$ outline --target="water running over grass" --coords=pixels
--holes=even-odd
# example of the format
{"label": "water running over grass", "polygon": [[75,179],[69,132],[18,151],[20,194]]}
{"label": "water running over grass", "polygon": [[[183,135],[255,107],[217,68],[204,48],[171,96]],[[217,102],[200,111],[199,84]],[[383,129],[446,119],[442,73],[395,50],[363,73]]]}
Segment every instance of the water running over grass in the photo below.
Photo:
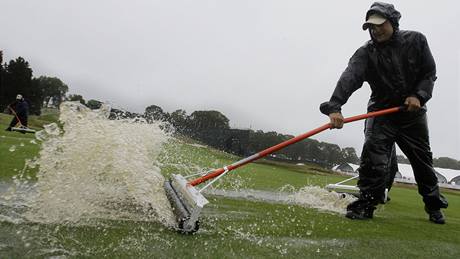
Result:
{"label": "water running over grass", "polygon": [[[206,192],[206,194],[210,194],[232,198],[246,199],[248,200],[297,205],[309,208],[314,208],[323,211],[345,214],[346,206],[353,201],[357,199],[354,196],[346,194],[339,194],[335,192],[331,192],[323,188],[316,186],[308,186],[302,187],[299,191],[291,187],[287,186],[276,192],[270,191],[264,191],[248,189],[232,190],[226,190],[212,189]],[[288,192],[285,190],[287,189],[291,190]]]}

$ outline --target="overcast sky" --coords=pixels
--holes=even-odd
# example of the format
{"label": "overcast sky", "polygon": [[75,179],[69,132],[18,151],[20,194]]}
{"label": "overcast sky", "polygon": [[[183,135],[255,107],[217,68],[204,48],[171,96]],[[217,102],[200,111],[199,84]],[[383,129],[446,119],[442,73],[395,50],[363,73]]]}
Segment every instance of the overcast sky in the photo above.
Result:
{"label": "overcast sky", "polygon": [[[319,104],[329,99],[339,77],[354,51],[368,40],[369,34],[361,29],[365,13],[373,1],[241,0],[125,0],[84,0],[74,1],[52,0],[0,0],[0,47],[4,52],[5,61],[21,56],[30,62],[35,77],[42,75],[58,77],[69,85],[71,93],[83,95],[86,100],[97,99],[133,111],[142,112],[147,105],[158,105],[168,112],[184,108],[189,114],[196,110],[219,110],[228,117],[232,127],[258,129],[296,135],[327,123],[329,119],[318,111]],[[460,20],[460,2],[443,0],[416,2],[407,0],[392,2],[402,14],[400,28],[420,31],[426,35],[437,64],[438,75],[432,100],[428,104],[432,150],[435,157],[448,156],[460,160]],[[363,141],[363,122],[355,122],[342,129],[322,133],[314,138],[338,144],[342,147],[353,146],[360,152]],[[344,117],[364,113],[370,92],[368,84],[364,84],[343,108]]]}

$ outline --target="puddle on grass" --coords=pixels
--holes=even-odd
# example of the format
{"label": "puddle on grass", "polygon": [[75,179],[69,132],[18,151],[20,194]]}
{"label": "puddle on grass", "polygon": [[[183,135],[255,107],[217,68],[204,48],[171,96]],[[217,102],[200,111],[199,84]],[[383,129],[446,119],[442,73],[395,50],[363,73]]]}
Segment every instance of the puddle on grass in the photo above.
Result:
{"label": "puddle on grass", "polygon": [[306,186],[296,191],[286,192],[283,190],[288,188],[281,188],[281,191],[276,192],[255,190],[250,189],[230,190],[209,189],[204,192],[208,194],[217,195],[232,198],[237,198],[257,201],[272,202],[276,203],[293,204],[305,207],[319,209],[317,210],[345,214],[347,205],[356,199],[354,196],[346,194],[340,194],[332,191],[332,192],[317,186]]}
{"label": "puddle on grass", "polygon": [[[240,210],[238,204],[222,202],[222,197],[210,195],[211,203],[202,216],[202,228],[196,235],[184,236],[176,233],[153,221],[136,220],[135,217],[128,218],[121,216],[117,218],[95,218],[86,220],[83,224],[76,224],[72,222],[32,222],[28,217],[27,212],[29,204],[27,196],[32,195],[38,191],[33,183],[24,184],[16,190],[20,194],[5,201],[4,195],[12,183],[8,184],[1,183],[0,188],[0,229],[3,233],[0,237],[0,255],[11,255],[13,251],[21,257],[28,256],[50,257],[54,256],[69,257],[110,257],[114,256],[127,257],[164,257],[187,258],[194,256],[213,257],[216,251],[223,251],[226,256],[239,257],[256,252],[263,255],[279,256],[302,255],[303,251],[313,249],[315,254],[322,255],[329,255],[345,246],[349,246],[349,242],[335,239],[319,239],[313,236],[318,229],[324,227],[321,222],[309,219],[296,219],[297,224],[306,225],[307,233],[295,231],[287,236],[279,236],[270,233],[270,228],[277,229],[292,224],[291,219],[294,214],[294,206],[290,205],[279,207],[262,215],[255,211]],[[253,191],[249,200],[255,199],[259,201],[273,199],[265,194],[261,197]],[[287,201],[281,198],[283,204]]]}

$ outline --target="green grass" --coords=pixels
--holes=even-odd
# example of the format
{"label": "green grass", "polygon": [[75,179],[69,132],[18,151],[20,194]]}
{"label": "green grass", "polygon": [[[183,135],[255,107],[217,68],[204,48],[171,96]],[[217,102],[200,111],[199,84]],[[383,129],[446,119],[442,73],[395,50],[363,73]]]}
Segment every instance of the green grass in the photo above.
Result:
{"label": "green grass", "polygon": [[[323,212],[308,208],[243,200],[212,198],[211,209],[205,210],[204,214],[217,212],[228,215],[213,221],[217,226],[211,226],[220,229],[238,229],[243,233],[248,233],[254,239],[253,244],[268,239],[269,246],[255,245],[249,250],[247,255],[257,257],[282,255],[286,251],[286,255],[296,257],[325,257],[366,258],[458,258],[460,254],[460,191],[441,190],[449,201],[449,209],[445,210],[448,223],[444,225],[437,225],[429,222],[423,208],[423,203],[415,186],[396,183],[390,193],[392,199],[390,203],[379,207],[373,220],[365,221],[352,221],[340,215]],[[337,182],[346,178],[312,165],[300,166],[293,164],[262,160],[231,172],[218,184],[218,188],[233,188],[232,182],[236,182],[237,187],[276,191],[284,186],[289,185],[299,188],[308,185],[324,185]],[[240,159],[218,151],[183,144],[181,148],[182,161],[192,162],[205,168],[209,164],[224,166]],[[165,167],[165,173],[177,172],[187,174],[191,171],[173,167]],[[246,216],[240,217],[231,216],[240,213]],[[205,228],[208,219],[204,216]],[[245,256],[236,252],[235,256]],[[237,248],[246,249],[237,244]],[[270,251],[275,254],[264,254]],[[218,256],[229,256],[225,253]],[[174,149],[178,148],[175,142]]]}
{"label": "green grass", "polygon": [[[203,212],[200,231],[193,235],[182,235],[165,228],[160,223],[95,219],[95,226],[54,225],[33,223],[19,224],[0,221],[0,245],[0,257],[46,257],[64,255],[72,257],[163,258],[273,258],[282,257],[294,258],[460,258],[460,192],[442,190],[450,204],[446,211],[447,225],[438,225],[428,222],[421,198],[413,186],[396,184],[391,192],[391,202],[378,208],[374,219],[366,221],[352,221],[340,215],[302,206],[211,196],[207,197],[210,201]],[[217,188],[232,189],[256,189],[276,192],[287,184],[297,189],[307,185],[321,185],[337,182],[346,178],[314,165],[297,166],[293,164],[262,160],[232,171],[217,184]],[[230,164],[241,158],[219,151],[186,143],[190,141],[173,141],[166,145],[159,164],[164,174],[176,173],[189,174]],[[22,169],[25,159],[37,156],[40,145],[29,144],[33,135],[8,132],[2,132],[0,142],[1,181]],[[55,120],[55,115],[36,118],[37,128],[40,122]],[[0,115],[0,125],[5,127],[10,116]],[[7,150],[14,145],[18,147],[13,153]]]}
{"label": "green grass", "polygon": [[[13,116],[0,113],[0,180],[12,177],[22,171],[25,167],[25,163],[26,159],[34,159],[38,154],[40,147],[38,140],[35,140],[35,135],[30,133],[24,134],[17,132],[10,132],[3,130],[7,128]],[[39,130],[43,129],[43,125],[57,121],[58,115],[57,110],[48,110],[41,116],[29,116],[29,127],[36,130]],[[27,174],[35,175],[37,169],[27,168]]]}

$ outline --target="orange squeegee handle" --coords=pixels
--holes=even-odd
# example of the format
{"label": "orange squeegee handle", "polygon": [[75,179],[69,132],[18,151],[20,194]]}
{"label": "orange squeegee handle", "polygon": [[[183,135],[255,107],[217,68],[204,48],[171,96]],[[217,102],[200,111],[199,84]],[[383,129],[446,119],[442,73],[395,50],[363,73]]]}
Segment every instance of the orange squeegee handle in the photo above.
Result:
{"label": "orange squeegee handle", "polygon": [[[234,163],[225,167],[217,169],[205,175],[195,179],[189,182],[190,185],[195,186],[213,178],[242,166],[255,160],[259,159],[277,151],[283,148],[317,134],[327,129],[331,129],[331,124],[329,123],[322,126],[300,135],[273,146]],[[344,123],[348,123],[372,117],[375,117],[389,114],[398,112],[406,109],[405,105],[399,107],[395,107],[382,110],[354,116],[350,117],[344,119]]]}
{"label": "orange squeegee handle", "polygon": [[17,114],[14,109],[10,106],[8,104],[8,107],[16,118],[17,119],[20,126],[24,126],[23,125]]}

